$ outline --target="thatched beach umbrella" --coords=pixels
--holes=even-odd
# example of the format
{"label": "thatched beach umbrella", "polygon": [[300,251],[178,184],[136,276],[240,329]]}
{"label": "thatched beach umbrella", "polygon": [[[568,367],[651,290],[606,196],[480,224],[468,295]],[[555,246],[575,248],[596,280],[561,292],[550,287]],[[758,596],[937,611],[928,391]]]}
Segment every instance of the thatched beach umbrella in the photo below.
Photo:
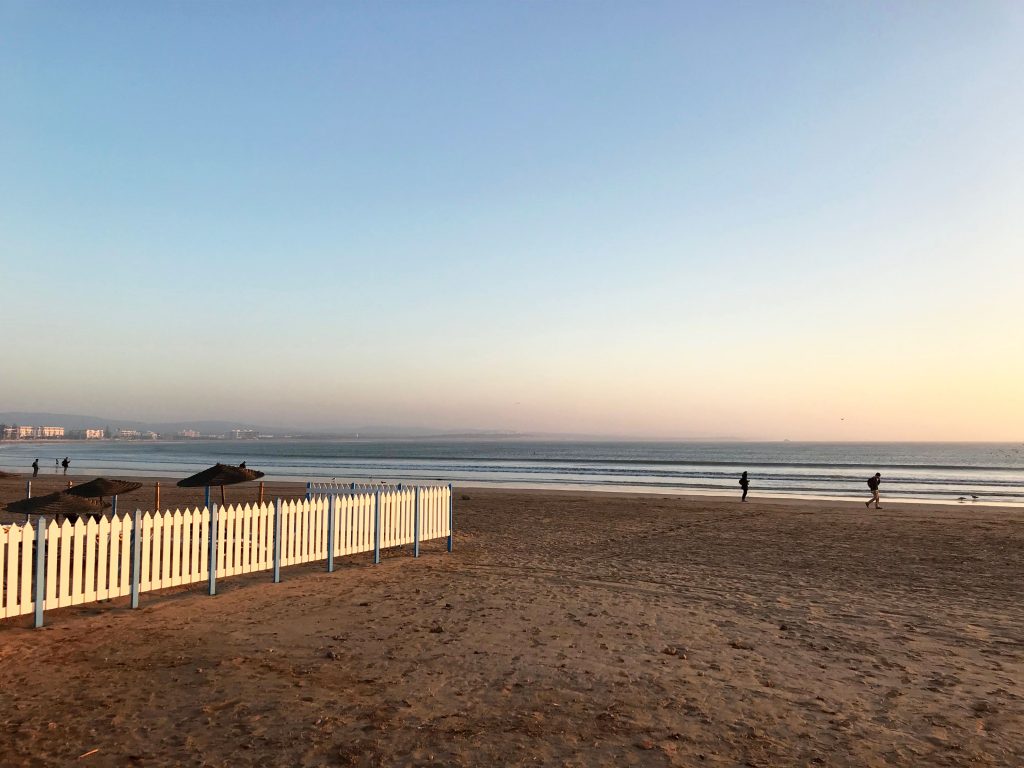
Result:
{"label": "thatched beach umbrella", "polygon": [[142,487],[142,483],[105,478],[101,477],[68,489],[65,493],[84,498],[98,498],[102,501],[104,497],[108,496],[112,497],[113,510],[116,514],[118,495],[130,492]]}
{"label": "thatched beach umbrella", "polygon": [[182,487],[205,487],[207,491],[207,505],[209,501],[209,488],[213,486],[220,486],[222,504],[225,504],[224,486],[253,481],[264,476],[263,472],[242,467],[218,463],[214,466],[185,479],[178,481],[177,486]]}
{"label": "thatched beach umbrella", "polygon": [[11,513],[28,515],[32,514],[57,517],[64,516],[73,522],[80,516],[100,516],[105,508],[111,506],[96,499],[85,498],[69,495],[65,492],[56,492],[47,495],[29,498],[9,503],[6,508]]}

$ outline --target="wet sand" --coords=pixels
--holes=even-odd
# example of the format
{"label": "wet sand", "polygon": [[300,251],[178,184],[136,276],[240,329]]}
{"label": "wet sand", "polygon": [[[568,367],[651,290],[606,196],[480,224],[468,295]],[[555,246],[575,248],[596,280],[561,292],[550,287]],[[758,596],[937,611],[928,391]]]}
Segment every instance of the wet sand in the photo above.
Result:
{"label": "wet sand", "polygon": [[[1018,766],[1024,764],[1024,564],[1024,511],[986,507],[911,505],[866,511],[862,504],[617,495],[457,488],[455,552],[431,541],[418,561],[408,548],[387,552],[378,567],[366,555],[343,559],[332,575],[319,565],[288,568],[275,586],[266,573],[221,580],[214,598],[199,586],[144,596],[134,612],[121,600],[46,613],[47,628],[32,631],[24,618],[0,622],[0,765],[267,765],[840,766]],[[24,479],[0,480],[0,502],[20,497]],[[253,487],[228,488],[229,502],[256,493]],[[302,486],[273,483],[273,493],[301,494]],[[202,492],[174,490],[196,504]]]}

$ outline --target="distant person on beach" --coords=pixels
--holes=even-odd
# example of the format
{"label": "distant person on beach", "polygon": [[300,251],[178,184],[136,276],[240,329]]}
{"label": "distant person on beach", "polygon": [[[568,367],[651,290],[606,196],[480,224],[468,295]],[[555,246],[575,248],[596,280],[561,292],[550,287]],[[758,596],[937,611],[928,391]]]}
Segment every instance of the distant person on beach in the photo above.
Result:
{"label": "distant person on beach", "polygon": [[246,462],[244,461],[242,461],[239,466],[239,468],[244,469],[246,469]]}
{"label": "distant person on beach", "polygon": [[742,489],[742,496],[741,501],[745,502],[747,500],[747,496],[749,487],[749,482],[748,475],[747,471],[744,471],[741,476],[739,480],[739,484]]}
{"label": "distant person on beach", "polygon": [[63,474],[66,475],[70,462],[68,457],[65,457],[61,463],[61,465],[63,468]]}
{"label": "distant person on beach", "polygon": [[32,464],[33,472],[33,477],[38,476],[39,468],[39,463],[38,459],[35,459]]}
{"label": "distant person on beach", "polygon": [[867,484],[872,492],[872,498],[864,504],[868,509],[873,501],[876,509],[881,509],[880,502],[879,490],[881,479],[881,474],[877,472],[875,475],[868,479]]}

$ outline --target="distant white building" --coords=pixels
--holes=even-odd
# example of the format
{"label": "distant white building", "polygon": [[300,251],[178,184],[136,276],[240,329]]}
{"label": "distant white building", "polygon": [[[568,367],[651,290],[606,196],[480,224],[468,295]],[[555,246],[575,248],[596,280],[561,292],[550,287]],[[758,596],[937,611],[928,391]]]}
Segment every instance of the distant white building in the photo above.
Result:
{"label": "distant white building", "polygon": [[245,429],[233,429],[230,434],[232,439],[254,439],[259,436],[257,430]]}
{"label": "distant white building", "polygon": [[119,429],[115,435],[115,439],[125,439],[129,440],[138,439],[141,435],[140,430],[124,429]]}
{"label": "distant white building", "polygon": [[31,439],[38,436],[38,431],[36,427],[32,426],[15,426],[17,439]]}
{"label": "distant white building", "polygon": [[102,439],[105,435],[105,431],[102,429],[85,429],[85,439]]}
{"label": "distant white building", "polygon": [[63,438],[65,435],[65,427],[44,426],[39,428],[39,437],[46,438]]}
{"label": "distant white building", "polygon": [[6,440],[17,439],[17,427],[15,426],[4,425],[3,430],[2,439]]}
{"label": "distant white building", "polygon": [[177,433],[178,437],[194,439],[200,437],[200,433],[198,431],[190,429],[184,429]]}

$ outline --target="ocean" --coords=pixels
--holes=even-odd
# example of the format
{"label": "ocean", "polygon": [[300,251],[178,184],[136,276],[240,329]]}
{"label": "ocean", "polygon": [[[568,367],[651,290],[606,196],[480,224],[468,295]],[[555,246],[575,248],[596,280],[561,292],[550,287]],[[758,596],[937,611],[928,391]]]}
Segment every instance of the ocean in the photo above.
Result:
{"label": "ocean", "polygon": [[0,442],[0,469],[26,471],[34,458],[40,458],[41,474],[54,473],[54,460],[70,456],[72,473],[111,476],[173,475],[185,477],[216,462],[239,463],[264,471],[269,479],[408,482],[443,481],[462,486],[549,488],[660,493],[737,493],[739,472],[749,471],[752,495],[840,498],[866,498],[866,479],[877,470],[883,474],[882,499],[956,501],[962,497],[969,503],[1024,503],[1024,443],[887,443],[553,441],[505,440],[290,440],[91,441]]}

